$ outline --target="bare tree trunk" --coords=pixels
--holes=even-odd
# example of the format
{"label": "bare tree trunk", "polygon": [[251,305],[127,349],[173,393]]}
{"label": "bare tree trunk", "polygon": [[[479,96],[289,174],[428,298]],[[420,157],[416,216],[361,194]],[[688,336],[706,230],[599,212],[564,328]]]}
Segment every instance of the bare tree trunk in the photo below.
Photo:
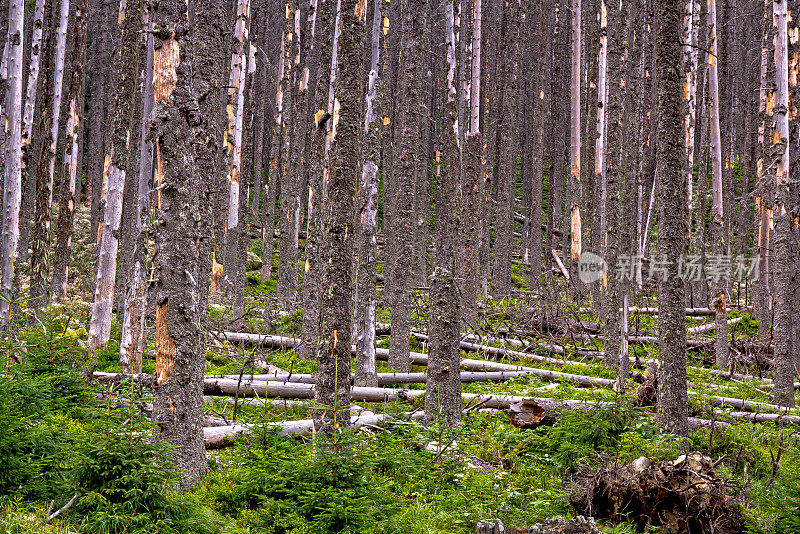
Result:
{"label": "bare tree trunk", "polygon": [[[50,245],[50,217],[49,200],[51,196],[49,167],[46,163],[53,160],[55,155],[55,143],[49,143],[45,141],[52,129],[53,111],[54,68],[56,49],[56,33],[60,12],[60,2],[56,1],[45,8],[43,19],[39,21],[43,28],[40,41],[34,46],[40,46],[43,64],[34,85],[38,84],[37,94],[34,99],[38,102],[39,109],[36,113],[36,125],[33,136],[37,141],[34,210],[33,232],[30,237],[30,275],[29,308],[36,309],[46,304],[48,274],[47,251]],[[29,89],[32,82],[29,78]]]}
{"label": "bare tree trunk", "polygon": [[282,180],[280,190],[280,198],[281,210],[279,267],[277,285],[277,294],[280,305],[287,308],[298,301],[298,264],[299,260],[298,239],[301,212],[299,185],[296,179],[298,177],[292,165],[296,161],[291,152],[299,148],[291,144],[296,138],[293,134],[295,121],[301,118],[293,115],[296,109],[292,101],[295,95],[292,86],[295,75],[294,57],[299,54],[299,41],[296,30],[300,27],[299,11],[296,7],[296,0],[289,0],[286,11],[287,15],[284,42],[283,77],[281,93],[282,97],[283,140],[281,154]]}
{"label": "bare tree trunk", "polygon": [[694,143],[695,138],[696,107],[698,63],[698,55],[697,22],[696,21],[699,5],[696,0],[688,0],[684,14],[684,49],[685,99],[686,103],[684,124],[685,128],[687,191],[687,205],[689,217],[688,229],[691,229],[691,215],[694,207],[693,192],[693,184],[695,149]]}
{"label": "bare tree trunk", "polygon": [[[33,136],[34,118],[37,101],[37,89],[40,70],[40,61],[42,49],[42,39],[45,21],[45,0],[37,0],[35,6],[33,17],[32,37],[30,48],[29,71],[27,80],[22,123],[22,137],[23,149],[33,151]],[[35,170],[31,168],[24,171],[31,173]]]}
{"label": "bare tree trunk", "polygon": [[131,161],[130,140],[133,134],[136,87],[139,71],[139,52],[138,39],[142,26],[142,8],[140,0],[130,0],[121,5],[118,19],[123,25],[122,45],[115,50],[113,63],[115,67],[112,86],[115,90],[111,97],[109,112],[111,131],[103,181],[106,186],[106,203],[103,215],[103,225],[99,242],[98,262],[95,285],[95,295],[89,331],[88,345],[94,350],[101,348],[109,341],[115,289],[117,260],[124,188]]}
{"label": "bare tree trunk", "polygon": [[247,73],[247,60],[249,41],[250,11],[250,0],[237,0],[236,17],[233,35],[233,46],[230,63],[230,75],[227,88],[227,100],[226,107],[227,127],[225,131],[223,141],[225,156],[225,170],[228,187],[228,203],[226,211],[225,242],[222,274],[217,270],[214,274],[224,280],[222,290],[227,295],[231,294],[237,281],[233,280],[237,267],[239,233],[239,214],[242,162],[242,140],[244,121],[245,91],[245,81]]}
{"label": "bare tree trunk", "polygon": [[69,20],[70,4],[70,0],[61,0],[60,4],[59,23],[57,31],[57,46],[55,59],[53,105],[53,114],[51,134],[51,141],[52,145],[51,156],[49,163],[49,170],[50,182],[49,187],[50,197],[48,200],[48,207],[52,204],[54,188],[55,165],[57,145],[59,133],[61,110],[63,91],[63,82],[65,65],[67,33]]}
{"label": "bare tree trunk", "polygon": [[683,93],[681,69],[682,0],[664,0],[657,3],[655,14],[657,29],[656,52],[656,80],[658,91],[656,111],[657,129],[656,140],[656,174],[659,190],[659,252],[667,264],[666,272],[659,281],[659,352],[658,407],[661,425],[667,431],[684,436],[688,430],[688,409],[685,343],[686,335],[683,281],[678,278],[678,258],[685,249],[685,235],[683,227],[685,218],[685,176],[682,163],[685,155],[682,126],[682,105]]}
{"label": "bare tree trunk", "polygon": [[428,395],[425,400],[426,417],[448,427],[455,427],[461,419],[461,393],[459,331],[459,305],[454,277],[457,228],[460,220],[460,189],[461,167],[456,83],[457,73],[456,31],[453,0],[446,0],[444,4],[444,28],[446,52],[446,84],[441,85],[446,93],[447,122],[444,131],[443,147],[445,153],[443,175],[437,191],[436,250],[436,266],[431,283],[428,333],[430,344],[429,364],[426,369]]}
{"label": "bare tree trunk", "polygon": [[774,241],[776,273],[775,332],[774,340],[775,348],[775,403],[780,406],[794,407],[795,403],[793,380],[795,375],[794,360],[790,342],[791,325],[793,321],[790,271],[792,267],[791,246],[793,220],[796,215],[789,212],[792,208],[789,186],[789,71],[787,14],[787,0],[774,0],[773,5],[775,79],[775,106],[773,111],[775,118],[775,127],[773,135],[773,150],[777,163],[776,170],[775,225],[776,237]]}
{"label": "bare tree trunk", "polygon": [[334,86],[335,101],[332,117],[334,128],[331,135],[327,196],[323,209],[322,284],[319,343],[317,350],[317,374],[313,417],[316,429],[329,430],[335,426],[334,421],[345,426],[349,424],[350,385],[350,343],[352,327],[352,305],[354,293],[353,266],[355,237],[356,201],[360,156],[359,143],[363,126],[363,70],[366,8],[364,3],[356,0],[341,0],[339,47],[341,54]]}
{"label": "bare tree trunk", "polygon": [[12,281],[18,252],[17,247],[19,239],[19,220],[21,200],[22,154],[22,69],[24,4],[23,0],[9,0],[7,70],[6,115],[5,128],[6,132],[5,167],[3,194],[3,204],[2,239],[0,243],[0,330],[4,330],[10,326],[11,316]]}
{"label": "bare tree trunk", "polygon": [[[549,122],[552,94],[551,88],[553,31],[552,0],[544,0],[539,7],[539,39],[537,43],[541,51],[537,56],[537,99],[534,110],[534,145],[533,166],[534,177],[532,194],[533,204],[531,208],[531,261],[530,284],[531,290],[541,287],[542,282],[541,277],[543,264],[545,257],[545,248],[541,233],[543,205],[543,194],[545,159],[545,146],[547,142],[546,129]],[[551,158],[549,172],[550,178],[554,173]]]}
{"label": "bare tree trunk", "polygon": [[770,278],[770,262],[771,250],[770,235],[773,225],[774,187],[770,178],[772,164],[770,152],[771,142],[770,130],[774,104],[773,88],[774,84],[774,64],[772,39],[768,38],[772,35],[772,0],[764,0],[764,11],[762,35],[759,98],[758,153],[756,166],[757,186],[759,193],[755,200],[757,214],[756,229],[759,263],[759,275],[753,303],[755,315],[759,321],[759,330],[762,337],[767,338],[770,332],[772,301]]}
{"label": "bare tree trunk", "polygon": [[72,250],[71,244],[73,231],[78,175],[79,146],[83,120],[85,71],[88,7],[88,0],[77,0],[75,6],[74,34],[71,58],[72,71],[70,79],[69,97],[69,112],[66,132],[65,147],[59,204],[59,213],[57,227],[57,238],[54,265],[50,289],[52,300],[58,301],[66,297],[69,281],[69,267]]}
{"label": "bare tree trunk", "polygon": [[[708,14],[709,90],[711,108],[709,113],[712,167],[712,217],[710,229],[713,254],[720,259],[726,254],[725,245],[725,220],[723,206],[723,185],[719,102],[716,9],[716,0],[708,0]],[[719,272],[712,272],[712,279],[714,299],[713,305],[717,311],[716,318],[717,327],[716,334],[716,364],[722,368],[728,368],[729,350],[727,320],[727,290],[729,273],[718,268]]]}
{"label": "bare tree trunk", "polygon": [[404,196],[408,199],[415,188],[415,152],[418,148],[418,139],[422,126],[419,110],[420,100],[424,97],[422,80],[416,75],[418,62],[421,56],[423,35],[427,27],[428,0],[403,0],[402,7],[400,66],[398,76],[397,98],[400,108],[398,112],[399,118],[396,161],[396,186],[399,197],[393,209],[398,238],[393,277],[392,325],[389,368],[397,371],[407,372],[409,368],[411,305],[411,287],[413,279],[414,239],[414,209],[413,202],[401,200]]}
{"label": "bare tree trunk", "polygon": [[106,189],[105,176],[106,134],[109,97],[107,90],[109,83],[111,63],[108,58],[114,48],[111,27],[118,5],[113,0],[101,0],[92,7],[93,38],[90,49],[91,74],[90,79],[90,108],[87,120],[89,128],[85,158],[86,178],[86,199],[91,205],[91,219],[90,242],[100,244],[100,224],[102,223]]}
{"label": "bare tree trunk", "polygon": [[[219,112],[198,103],[199,96],[193,89],[198,83],[219,82],[221,61],[215,61],[214,53],[224,49],[224,35],[227,19],[223,2],[203,1],[189,7],[193,24],[186,28],[187,6],[182,0],[163,0],[155,6],[152,14],[155,29],[154,76],[154,94],[156,110],[152,123],[156,149],[155,179],[160,187],[157,210],[159,219],[154,260],[154,287],[156,294],[156,386],[153,419],[158,422],[158,437],[174,443],[173,455],[180,474],[180,488],[187,491],[200,480],[207,470],[202,432],[203,419],[202,384],[204,369],[205,342],[201,326],[206,314],[207,290],[203,288],[210,265],[210,228],[207,201],[214,175],[207,173],[213,165],[221,131],[216,120]],[[196,49],[209,51],[209,57],[195,57]],[[220,103],[213,91],[208,96],[214,105]],[[212,146],[209,154],[206,143]]]}
{"label": "bare tree trunk", "polygon": [[355,386],[373,386],[377,384],[377,372],[375,355],[376,317],[377,240],[378,174],[380,155],[380,133],[379,118],[384,112],[384,81],[379,72],[383,21],[381,13],[381,0],[374,0],[372,10],[370,69],[368,74],[365,101],[364,138],[364,159],[359,197],[360,211],[360,255],[358,263],[355,322],[356,340]]}
{"label": "bare tree trunk", "polygon": [[[606,174],[605,186],[608,193],[605,199],[605,232],[603,239],[605,246],[605,260],[610,267],[616,265],[621,251],[621,227],[622,207],[619,195],[623,179],[630,179],[627,173],[627,166],[623,171],[623,87],[628,85],[632,80],[628,79],[624,84],[625,67],[623,58],[626,38],[624,12],[620,7],[621,2],[611,1],[607,7],[606,11],[610,42],[607,49],[607,66],[608,70],[606,124],[608,135],[607,157],[603,158],[606,166]],[[605,289],[602,299],[602,315],[605,328],[604,363],[619,373],[619,347],[620,323],[618,310],[621,304],[619,281],[614,273],[610,273],[604,280]]]}
{"label": "bare tree trunk", "polygon": [[[319,319],[319,310],[321,294],[321,285],[320,242],[322,233],[321,222],[322,209],[324,201],[326,161],[328,157],[327,144],[327,136],[333,124],[323,116],[334,114],[334,102],[329,99],[334,82],[337,44],[333,41],[339,37],[334,27],[338,19],[337,0],[325,0],[320,14],[315,13],[312,23],[319,22],[320,29],[318,41],[312,50],[315,57],[312,61],[316,70],[313,77],[314,82],[312,108],[314,115],[314,125],[309,142],[310,154],[310,170],[308,178],[308,195],[307,224],[305,248],[306,258],[303,285],[303,315],[301,330],[303,342],[300,348],[301,357],[312,360],[318,343]],[[311,77],[307,72],[303,78]],[[333,29],[333,33],[327,33]]]}
{"label": "bare tree trunk", "polygon": [[[597,117],[594,162],[595,186],[600,192],[597,212],[599,223],[600,236],[604,236],[606,229],[606,193],[607,189],[605,169],[606,165],[606,117],[608,86],[607,72],[608,44],[608,8],[605,0],[601,0],[600,25],[600,45],[598,57],[597,110]],[[604,251],[604,242],[602,237],[595,246],[599,252]]]}
{"label": "bare tree trunk", "polygon": [[[269,159],[267,179],[264,192],[264,207],[261,220],[263,251],[263,258],[261,272],[261,279],[265,282],[270,280],[272,276],[273,242],[274,215],[277,189],[280,182],[280,174],[281,170],[280,159],[283,132],[282,83],[285,39],[282,29],[273,30],[280,39],[280,46],[275,46],[278,50],[277,59],[272,66],[272,70],[276,84],[275,99],[272,107],[273,117],[272,126],[270,130]],[[272,25],[279,26],[273,20],[281,20],[282,9],[276,9],[277,3],[269,3],[270,9],[270,21]]]}
{"label": "bare tree trunk", "polygon": [[581,177],[581,53],[582,46],[581,23],[581,0],[571,0],[572,22],[572,46],[570,100],[570,177],[570,237],[571,241],[570,252],[571,262],[570,267],[573,289],[578,295],[580,287],[580,280],[578,276],[578,263],[582,250],[582,240],[581,201],[583,197]]}
{"label": "bare tree trunk", "polygon": [[500,99],[499,134],[500,141],[498,171],[496,179],[497,197],[495,228],[495,237],[492,273],[491,292],[493,298],[499,300],[509,296],[511,289],[511,260],[514,220],[514,202],[516,195],[518,147],[519,143],[517,109],[519,86],[519,39],[521,22],[519,1],[513,0],[506,4],[503,14],[501,37],[502,78],[499,94]]}
{"label": "bare tree trunk", "polygon": [[479,280],[480,220],[483,192],[482,188],[481,163],[482,150],[480,122],[482,31],[482,0],[466,0],[466,4],[473,2],[472,11],[464,14],[469,18],[470,14],[474,18],[461,28],[471,28],[471,32],[462,32],[462,40],[470,40],[468,46],[471,51],[471,56],[464,55],[460,68],[465,69],[470,61],[468,106],[469,107],[467,120],[462,128],[465,132],[462,154],[462,192],[463,196],[462,209],[463,241],[460,252],[459,271],[462,320],[468,327],[476,327],[478,323],[477,296]]}
{"label": "bare tree trunk", "polygon": [[[133,260],[131,274],[126,282],[126,287],[120,349],[120,364],[123,372],[133,374],[140,373],[142,369],[142,361],[147,299],[147,288],[145,279],[146,235],[145,231],[148,223],[150,207],[150,194],[153,169],[153,143],[147,134],[154,103],[153,86],[154,53],[153,46],[153,38],[150,31],[144,32],[145,60],[142,100],[143,117],[141,123],[141,133],[136,205],[132,228],[126,230],[134,234],[131,239],[133,245]],[[151,30],[149,11],[145,11],[144,25],[146,30]]]}

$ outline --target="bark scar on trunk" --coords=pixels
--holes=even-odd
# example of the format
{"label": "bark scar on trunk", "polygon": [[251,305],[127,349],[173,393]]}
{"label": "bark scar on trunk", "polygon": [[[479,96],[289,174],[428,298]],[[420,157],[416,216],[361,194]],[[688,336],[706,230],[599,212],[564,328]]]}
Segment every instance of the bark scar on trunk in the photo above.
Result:
{"label": "bark scar on trunk", "polygon": [[174,360],[176,353],[176,343],[169,331],[167,316],[168,310],[168,301],[165,300],[157,306],[156,313],[156,377],[158,385],[162,385],[168,380],[172,373],[174,368]]}
{"label": "bark scar on trunk", "polygon": [[180,54],[179,45],[172,35],[163,42],[160,47],[154,51],[154,64],[153,87],[155,100],[159,100],[171,102],[171,96],[177,85],[178,80],[176,70],[180,63]]}

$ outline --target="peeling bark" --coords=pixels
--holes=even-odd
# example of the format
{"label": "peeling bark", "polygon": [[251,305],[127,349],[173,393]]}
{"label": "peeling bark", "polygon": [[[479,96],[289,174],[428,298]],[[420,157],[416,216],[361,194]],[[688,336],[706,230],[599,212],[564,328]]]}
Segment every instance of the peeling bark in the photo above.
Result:
{"label": "peeling bark", "polygon": [[7,37],[8,47],[7,55],[6,122],[5,172],[3,186],[3,213],[2,236],[0,243],[0,330],[4,330],[10,326],[11,316],[12,283],[18,250],[22,179],[22,116],[23,36],[24,2],[20,0],[9,0],[9,20]]}
{"label": "peeling bark", "polygon": [[76,0],[75,8],[74,36],[70,63],[72,67],[68,100],[69,104],[69,113],[66,131],[65,148],[59,203],[55,260],[50,288],[52,300],[58,301],[66,297],[69,281],[69,267],[72,250],[71,244],[73,231],[78,174],[79,148],[83,117],[86,45],[88,9],[88,0]]}

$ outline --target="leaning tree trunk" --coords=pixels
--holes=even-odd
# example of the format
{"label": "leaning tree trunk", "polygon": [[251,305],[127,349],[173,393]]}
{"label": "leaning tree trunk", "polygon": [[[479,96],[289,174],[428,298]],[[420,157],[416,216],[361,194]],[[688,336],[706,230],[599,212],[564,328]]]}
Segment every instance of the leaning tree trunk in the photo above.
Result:
{"label": "leaning tree trunk", "polygon": [[89,346],[93,351],[103,347],[109,340],[114,299],[119,242],[118,235],[121,221],[123,197],[126,175],[130,171],[133,158],[130,140],[133,136],[136,89],[139,73],[139,35],[142,29],[142,0],[129,0],[120,5],[119,20],[123,26],[122,42],[115,52],[113,63],[115,67],[112,99],[109,111],[111,130],[109,151],[106,155],[107,166],[104,179],[107,184],[106,204],[103,216],[103,224],[99,247],[98,264],[95,285],[95,295],[89,331]]}
{"label": "leaning tree trunk", "polygon": [[[216,151],[221,132],[216,113],[208,111],[207,102],[201,103],[195,87],[219,81],[221,77],[217,71],[222,63],[212,53],[223,49],[226,20],[224,2],[203,1],[193,5],[194,25],[186,26],[186,4],[181,0],[162,0],[153,8],[154,38],[154,95],[156,109],[150,128],[155,142],[155,180],[159,189],[153,283],[156,305],[156,384],[153,420],[157,421],[157,437],[174,443],[173,455],[180,474],[180,489],[189,490],[207,471],[202,430],[204,417],[202,395],[205,343],[201,324],[206,314],[206,277],[210,269],[210,229],[207,202],[214,178]],[[213,90],[206,97],[211,105],[220,103]],[[208,50],[210,57],[195,57],[196,50]]]}
{"label": "leaning tree trunk", "polygon": [[59,203],[59,212],[57,226],[57,235],[54,265],[50,288],[52,301],[62,300],[66,295],[69,281],[69,267],[72,249],[71,243],[73,231],[78,174],[79,150],[82,127],[84,100],[85,66],[87,35],[88,0],[77,0],[75,7],[74,33],[71,57],[72,72],[70,77],[69,100],[69,112],[67,124]]}
{"label": "leaning tree trunk", "polygon": [[20,0],[11,0],[9,4],[9,19],[7,38],[7,88],[5,100],[6,112],[5,127],[6,131],[5,168],[3,187],[3,205],[2,236],[0,243],[0,331],[10,326],[10,317],[12,293],[12,284],[19,238],[19,221],[21,201],[22,173],[22,78],[23,34],[24,2]]}
{"label": "leaning tree trunk", "polygon": [[392,277],[393,289],[389,369],[407,373],[409,369],[411,306],[411,288],[413,279],[414,241],[414,206],[411,194],[415,189],[415,152],[418,147],[418,138],[423,126],[420,121],[419,110],[424,98],[422,80],[416,75],[417,63],[422,56],[422,42],[427,23],[428,0],[402,0],[402,33],[397,93],[399,121],[396,144],[396,189],[398,197],[393,208],[397,239]]}
{"label": "leaning tree trunk", "polygon": [[668,265],[659,282],[659,343],[658,408],[661,425],[667,431],[682,435],[688,432],[688,409],[685,340],[686,340],[684,286],[678,275],[679,258],[685,249],[685,175],[682,164],[684,156],[682,121],[683,86],[681,72],[682,0],[662,0],[657,4],[655,16],[657,26],[656,47],[656,77],[658,92],[656,111],[657,128],[655,141],[657,158],[656,177],[659,189],[659,212],[658,245],[661,256]]}
{"label": "leaning tree trunk", "polygon": [[381,12],[381,0],[374,0],[372,11],[370,70],[368,74],[365,101],[364,136],[364,149],[360,192],[359,196],[360,210],[360,220],[359,236],[360,244],[357,280],[356,318],[355,322],[356,342],[355,386],[375,386],[377,382],[377,375],[375,349],[376,321],[377,237],[378,179],[378,167],[380,156],[380,128],[377,119],[382,116],[384,106],[383,79],[379,76],[381,43],[383,22]]}
{"label": "leaning tree trunk", "polygon": [[442,84],[445,94],[447,121],[443,130],[444,166],[437,193],[436,252],[436,266],[431,283],[428,333],[430,344],[429,364],[426,368],[427,390],[425,401],[426,417],[448,427],[455,427],[461,419],[461,394],[459,328],[459,304],[454,275],[456,263],[456,239],[460,216],[460,192],[461,166],[456,86],[457,64],[455,22],[453,0],[446,0],[444,7],[444,28],[446,52],[446,84]]}
{"label": "leaning tree trunk", "polygon": [[729,354],[727,319],[727,290],[729,274],[714,258],[722,258],[725,254],[725,231],[723,201],[722,153],[720,128],[719,91],[717,45],[716,0],[708,0],[708,26],[709,84],[708,88],[710,99],[709,124],[711,145],[712,175],[712,216],[710,229],[712,250],[714,255],[708,262],[712,264],[711,272],[713,305],[716,310],[716,362],[719,367],[728,368]]}
{"label": "leaning tree trunk", "polygon": [[775,0],[773,4],[774,35],[775,89],[773,152],[776,158],[775,223],[776,236],[774,241],[776,278],[775,327],[774,343],[775,347],[775,403],[780,406],[793,407],[795,403],[793,380],[796,373],[790,341],[791,325],[794,320],[792,306],[793,299],[791,293],[791,270],[793,261],[790,243],[792,231],[792,200],[790,196],[789,173],[789,94],[789,72],[787,17],[787,0]]}
{"label": "leaning tree trunk", "polygon": [[323,210],[322,273],[319,344],[317,350],[317,373],[313,416],[316,428],[327,431],[338,425],[349,426],[350,384],[350,345],[352,326],[352,305],[354,293],[353,266],[355,237],[356,199],[359,170],[361,132],[363,127],[363,80],[365,3],[357,0],[341,0],[339,44],[340,57],[337,61],[337,73],[334,85],[336,100],[331,119],[335,127],[331,134],[327,195]]}

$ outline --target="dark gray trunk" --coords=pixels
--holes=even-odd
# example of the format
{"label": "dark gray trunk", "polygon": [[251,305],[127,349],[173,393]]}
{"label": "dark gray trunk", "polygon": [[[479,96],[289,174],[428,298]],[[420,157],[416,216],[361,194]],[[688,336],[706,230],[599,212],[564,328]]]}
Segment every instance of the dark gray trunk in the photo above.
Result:
{"label": "dark gray trunk", "polygon": [[683,94],[681,37],[683,4],[682,0],[663,0],[657,4],[655,13],[657,58],[656,63],[656,83],[658,93],[656,111],[656,175],[659,191],[659,210],[658,245],[661,256],[667,263],[666,273],[659,281],[659,356],[658,407],[662,428],[670,432],[683,435],[688,431],[688,409],[685,340],[686,336],[683,281],[678,277],[679,256],[685,251],[686,242],[684,229],[685,213],[685,176],[682,165],[684,154],[682,123],[682,104]]}
{"label": "dark gray trunk", "polygon": [[[181,476],[180,488],[188,491],[207,471],[202,431],[204,417],[202,394],[205,346],[202,324],[206,315],[207,293],[205,280],[210,268],[210,232],[208,200],[220,161],[218,154],[221,138],[219,111],[222,100],[216,97],[214,87],[222,87],[220,68],[225,62],[215,52],[224,51],[224,35],[227,25],[224,2],[203,1],[189,7],[190,25],[186,27],[187,7],[182,0],[167,0],[154,7],[154,94],[156,109],[151,125],[156,147],[156,184],[160,187],[156,209],[159,225],[157,230],[153,280],[156,302],[156,383],[154,409],[154,420],[158,421],[158,437],[174,443],[173,455]],[[209,105],[201,105],[195,87],[211,87]],[[209,50],[208,58],[194,55],[197,48]]]}
{"label": "dark gray trunk", "polygon": [[323,208],[322,272],[319,344],[317,351],[317,376],[315,392],[315,408],[313,414],[316,428],[328,431],[337,425],[349,425],[350,384],[350,344],[352,328],[352,307],[354,292],[353,268],[355,236],[356,202],[360,154],[360,142],[363,125],[363,82],[365,5],[357,0],[341,0],[338,70],[334,85],[334,94],[338,105],[334,109],[331,119],[335,128],[331,136],[326,202]]}

